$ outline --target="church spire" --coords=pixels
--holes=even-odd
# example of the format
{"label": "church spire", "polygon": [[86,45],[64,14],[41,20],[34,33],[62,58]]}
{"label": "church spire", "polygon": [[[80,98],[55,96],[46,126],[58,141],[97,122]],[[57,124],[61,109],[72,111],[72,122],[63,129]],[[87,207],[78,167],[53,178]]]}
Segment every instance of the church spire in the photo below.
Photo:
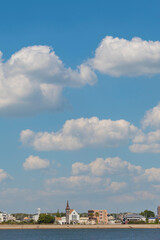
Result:
{"label": "church spire", "polygon": [[69,203],[67,199],[67,203],[66,210],[70,210]]}

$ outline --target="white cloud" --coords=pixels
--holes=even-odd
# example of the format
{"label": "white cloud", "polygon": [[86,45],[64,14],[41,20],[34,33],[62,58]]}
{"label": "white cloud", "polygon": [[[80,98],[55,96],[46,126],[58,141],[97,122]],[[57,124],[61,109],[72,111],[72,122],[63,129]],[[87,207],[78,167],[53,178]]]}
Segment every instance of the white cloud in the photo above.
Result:
{"label": "white cloud", "polygon": [[152,131],[146,134],[142,133],[141,134],[136,136],[133,140],[133,144],[128,148],[133,152],[142,153],[146,152],[155,153],[160,153],[160,130],[155,130],[157,131]]}
{"label": "white cloud", "polygon": [[143,173],[141,175],[134,177],[134,181],[137,182],[145,181],[150,182],[160,182],[160,168],[151,168],[143,170]]}
{"label": "white cloud", "polygon": [[91,118],[82,118],[74,120],[74,119],[66,121],[61,130],[57,132],[50,132],[52,133],[45,132],[41,132],[35,133],[28,129],[21,132],[21,137],[20,135],[21,140],[24,145],[28,145],[33,147],[37,150],[74,150],[86,147],[95,147],[99,146],[107,148],[113,147],[117,147],[126,143],[131,138],[136,134],[137,130],[135,126],[124,120],[113,121],[109,119],[99,120],[96,116]]}
{"label": "white cloud", "polygon": [[141,190],[143,191],[137,191],[133,192],[130,194],[123,194],[109,197],[111,198],[109,199],[117,203],[129,203],[149,200],[153,200],[159,197],[153,193],[150,193],[152,192]]}
{"label": "white cloud", "polygon": [[122,76],[136,76],[152,74],[160,74],[160,42],[158,41],[152,42],[154,41],[147,41],[140,39],[142,38],[135,37],[130,40],[122,39],[118,38],[114,38],[110,36],[106,36],[102,41],[97,49],[96,49],[94,58],[89,60],[89,62],[93,68],[101,72],[102,73],[117,77]]}
{"label": "white cloud", "polygon": [[65,188],[82,188],[90,186],[90,187],[93,186],[95,187],[97,184],[101,183],[102,179],[98,177],[82,176],[71,176],[67,178],[67,177],[54,178],[46,180],[46,184],[49,186],[60,187],[64,188],[65,185]]}
{"label": "white cloud", "polygon": [[121,190],[126,188],[127,187],[127,183],[125,182],[112,182],[109,187],[109,191],[110,190],[113,192],[121,191]]}
{"label": "white cloud", "polygon": [[[141,122],[142,123],[142,127],[144,132],[142,132],[142,130],[137,131],[137,132],[134,138],[132,139],[133,143],[129,148],[132,152],[143,153],[147,152],[152,153],[160,153],[160,104],[149,110],[145,113],[144,117]],[[151,131],[152,127],[154,130]],[[145,128],[149,127],[148,128],[148,129]]]}
{"label": "white cloud", "polygon": [[45,168],[49,167],[50,163],[49,160],[45,159],[42,159],[37,156],[34,156],[30,155],[25,161],[23,164],[24,169],[27,170],[32,170]]}
{"label": "white cloud", "polygon": [[62,96],[62,91],[64,87],[80,87],[89,84],[91,85],[95,83],[96,79],[96,76],[89,66],[85,64],[79,65],[75,71],[70,68],[65,68],[64,64],[50,47],[46,46],[32,46],[23,48],[19,51],[12,55],[10,59],[7,62],[3,63],[2,58],[2,54],[0,51],[0,114],[8,114],[12,115],[13,114],[18,115],[16,114],[24,115],[36,113],[44,111],[54,111],[63,108],[65,104],[65,101]]}
{"label": "white cloud", "polygon": [[87,171],[94,175],[99,176],[101,176],[105,174],[123,174],[130,173],[139,174],[143,171],[142,170],[141,166],[137,166],[130,163],[126,161],[121,160],[119,157],[115,157],[113,158],[108,158],[104,159],[102,158],[98,158],[94,161],[88,164],[88,165],[83,163],[77,162],[73,164],[72,165],[72,173],[75,174],[79,174]]}
{"label": "white cloud", "polygon": [[9,174],[2,169],[0,169],[0,182],[1,182],[6,179],[11,177],[9,175]]}
{"label": "white cloud", "polygon": [[96,192],[108,192],[113,193],[121,191],[127,187],[127,183],[123,182],[110,181],[112,180],[108,178],[95,177],[95,176],[80,175],[82,176],[76,176],[64,177],[47,179],[46,182],[46,186],[49,187],[47,191],[49,191],[49,188],[52,192],[52,187],[55,191],[55,189],[62,190],[66,191],[67,189],[70,190],[77,190],[77,189],[85,191],[84,192],[84,193],[91,190],[92,189],[96,190]]}
{"label": "white cloud", "polygon": [[147,111],[145,115],[143,121],[142,119],[142,124],[143,128],[149,127],[160,128],[160,102],[158,105]]}

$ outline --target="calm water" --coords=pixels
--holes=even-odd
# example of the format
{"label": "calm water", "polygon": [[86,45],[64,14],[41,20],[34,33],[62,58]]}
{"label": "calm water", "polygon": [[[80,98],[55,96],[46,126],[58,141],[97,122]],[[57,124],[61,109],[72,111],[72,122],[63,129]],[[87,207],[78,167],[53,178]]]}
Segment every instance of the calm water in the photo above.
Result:
{"label": "calm water", "polygon": [[140,240],[149,240],[147,239],[156,240],[160,240],[160,229],[103,229],[105,230],[101,229],[100,230],[96,229],[84,230],[80,229],[76,230],[71,230],[67,229],[67,230],[62,229],[62,230],[57,229],[55,230],[0,230],[0,240],[58,240],[106,240],[104,239],[111,240],[135,240],[133,239]]}

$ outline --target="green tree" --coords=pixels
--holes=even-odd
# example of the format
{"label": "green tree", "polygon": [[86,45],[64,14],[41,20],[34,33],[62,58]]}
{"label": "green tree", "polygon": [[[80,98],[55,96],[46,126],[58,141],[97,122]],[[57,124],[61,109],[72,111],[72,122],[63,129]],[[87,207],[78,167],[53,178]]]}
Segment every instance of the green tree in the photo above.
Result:
{"label": "green tree", "polygon": [[54,223],[55,218],[52,216],[51,215],[42,213],[43,214],[40,214],[38,221],[39,224],[43,224],[44,223],[45,224]]}
{"label": "green tree", "polygon": [[58,208],[56,215],[56,217],[61,217],[61,215],[59,211],[59,210]]}
{"label": "green tree", "polygon": [[146,210],[142,212],[139,214],[147,218],[151,217],[155,217],[155,215],[153,211],[149,210]]}

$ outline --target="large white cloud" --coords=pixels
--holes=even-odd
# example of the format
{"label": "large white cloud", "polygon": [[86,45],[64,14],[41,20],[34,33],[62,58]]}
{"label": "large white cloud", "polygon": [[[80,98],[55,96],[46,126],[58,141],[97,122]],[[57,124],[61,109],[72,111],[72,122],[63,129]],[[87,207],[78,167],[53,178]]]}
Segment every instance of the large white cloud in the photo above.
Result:
{"label": "large white cloud", "polygon": [[102,191],[115,193],[121,191],[127,187],[127,183],[125,182],[121,182],[111,181],[111,179],[107,178],[96,177],[94,176],[80,175],[82,176],[76,176],[64,177],[47,179],[46,181],[46,185],[49,189],[48,190],[54,188],[52,189],[67,190],[74,190],[91,191],[101,192]]}
{"label": "large white cloud", "polygon": [[97,176],[101,176],[105,174],[123,174],[130,173],[139,174],[143,171],[142,170],[141,166],[134,165],[128,162],[123,160],[118,157],[114,157],[112,158],[108,158],[104,159],[102,158],[98,158],[94,161],[88,164],[86,164],[79,162],[72,164],[72,173],[77,175],[78,174],[86,172],[90,172],[92,174]]}
{"label": "large white cloud", "polygon": [[87,147],[96,147],[98,146],[107,148],[112,147],[117,147],[125,143],[136,134],[137,130],[135,126],[124,120],[113,121],[109,119],[99,120],[96,116],[91,118],[86,118],[74,119],[66,121],[61,130],[57,132],[50,132],[52,133],[44,132],[40,132],[36,133],[28,129],[21,132],[21,140],[24,145],[28,145],[33,147],[38,150],[73,150],[82,148]]}
{"label": "large white cloud", "polygon": [[95,52],[95,57],[86,61],[85,61],[74,70],[69,67],[67,69],[61,60],[49,46],[32,46],[23,48],[19,51],[13,54],[8,61],[3,62],[2,58],[2,54],[0,51],[0,115],[27,115],[47,111],[56,111],[65,107],[67,103],[62,94],[64,87],[81,87],[87,84],[93,85],[97,79],[96,75],[93,71],[97,70],[102,73],[114,76],[134,76],[156,74],[160,73],[160,41],[146,41],[139,38],[134,38],[130,40],[115,38],[108,36],[104,38]]}
{"label": "large white cloud", "polygon": [[27,170],[32,170],[45,168],[49,167],[50,163],[49,160],[45,159],[41,159],[41,158],[37,156],[33,156],[31,155],[27,158],[26,158],[25,162],[23,164],[24,169]]}
{"label": "large white cloud", "polygon": [[135,37],[130,40],[123,39],[117,38],[119,37],[114,38],[110,36],[106,36],[102,41],[99,46],[96,50],[94,58],[89,60],[89,62],[93,68],[101,72],[102,73],[117,77],[122,76],[137,76],[141,75],[160,74],[160,41],[147,41],[140,39],[142,38]]}
{"label": "large white cloud", "polygon": [[2,54],[0,51],[0,114],[22,114],[20,115],[35,113],[43,111],[54,111],[64,107],[65,101],[62,96],[62,91],[64,87],[80,87],[86,84],[92,85],[96,80],[96,76],[89,66],[85,64],[79,65],[75,71],[70,68],[66,68],[62,62],[59,58],[51,48],[47,46],[33,46],[23,48],[19,51],[12,55],[10,59],[7,62],[3,63],[2,58]]}

